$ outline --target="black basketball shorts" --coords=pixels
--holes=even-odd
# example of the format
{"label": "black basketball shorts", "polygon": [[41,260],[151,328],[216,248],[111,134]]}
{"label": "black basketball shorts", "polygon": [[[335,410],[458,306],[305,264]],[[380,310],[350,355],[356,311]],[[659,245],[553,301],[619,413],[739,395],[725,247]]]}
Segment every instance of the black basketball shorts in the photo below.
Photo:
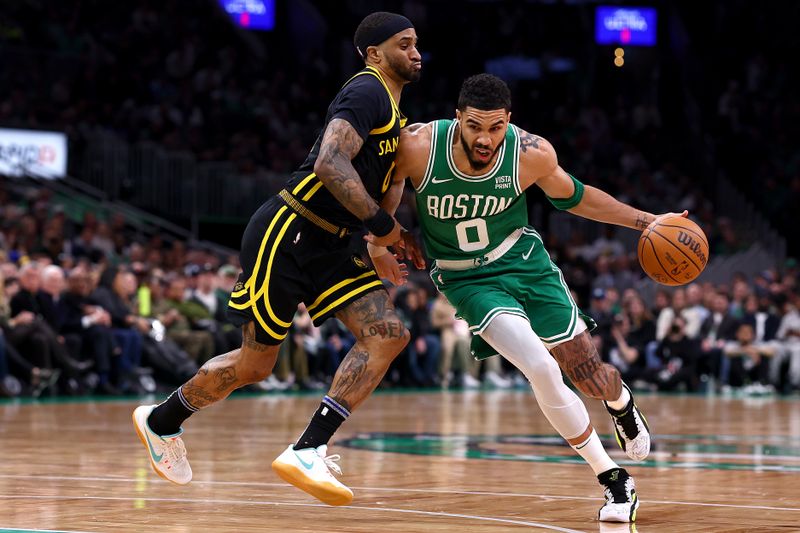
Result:
{"label": "black basketball shorts", "polygon": [[277,196],[264,203],[250,220],[243,235],[240,260],[243,271],[232,291],[227,310],[230,321],[239,327],[253,320],[258,343],[277,346],[286,337],[299,303],[304,302],[315,325],[319,325],[339,310],[371,291],[382,289],[383,285],[375,271],[362,260],[350,237],[340,238],[319,228],[296,213]]}

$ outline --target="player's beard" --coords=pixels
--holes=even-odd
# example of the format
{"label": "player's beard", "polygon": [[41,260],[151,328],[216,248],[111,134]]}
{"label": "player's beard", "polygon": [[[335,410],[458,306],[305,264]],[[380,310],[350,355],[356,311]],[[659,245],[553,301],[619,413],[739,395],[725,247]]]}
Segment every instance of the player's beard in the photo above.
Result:
{"label": "player's beard", "polygon": [[411,65],[406,66],[399,61],[395,61],[392,57],[387,54],[387,60],[390,68],[395,72],[403,79],[409,82],[415,82],[419,80],[421,75],[421,70],[414,70]]}
{"label": "player's beard", "polygon": [[[483,169],[490,165],[495,159],[497,152],[503,147],[505,140],[501,141],[488,159],[486,163],[474,160],[472,156],[474,147],[470,147],[463,135],[461,131],[460,138],[462,147],[470,164],[470,166],[473,171],[478,171]],[[474,148],[484,148],[486,147],[477,145]]]}

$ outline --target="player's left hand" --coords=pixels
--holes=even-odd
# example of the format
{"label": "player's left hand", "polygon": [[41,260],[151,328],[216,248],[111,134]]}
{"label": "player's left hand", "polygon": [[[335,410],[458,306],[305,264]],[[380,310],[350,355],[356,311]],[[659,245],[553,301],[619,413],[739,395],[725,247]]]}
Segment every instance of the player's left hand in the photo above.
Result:
{"label": "player's left hand", "polygon": [[400,259],[410,259],[416,268],[421,270],[426,268],[426,264],[421,246],[414,235],[410,232],[404,229],[401,233],[401,239],[394,244],[393,247]]}
{"label": "player's left hand", "polygon": [[382,279],[386,279],[396,286],[403,286],[407,281],[408,273],[407,266],[403,263],[399,263],[397,254],[385,253],[376,257],[371,257],[373,264],[378,275]]}
{"label": "player's left hand", "polygon": [[[426,265],[421,246],[414,235],[405,229],[401,229],[398,237],[400,238],[388,244],[393,250],[400,260],[409,259],[417,269],[424,269]],[[371,233],[367,233],[363,239],[374,246],[387,246],[383,243],[387,236],[379,238]]]}

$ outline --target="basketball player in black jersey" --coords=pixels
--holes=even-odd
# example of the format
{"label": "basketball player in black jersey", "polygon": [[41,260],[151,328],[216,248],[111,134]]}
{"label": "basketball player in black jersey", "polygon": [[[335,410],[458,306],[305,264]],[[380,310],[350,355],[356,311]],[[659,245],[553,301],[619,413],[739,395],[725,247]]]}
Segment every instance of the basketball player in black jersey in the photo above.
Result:
{"label": "basketball player in black jersey", "polygon": [[133,412],[134,424],[157,474],[180,485],[190,482],[192,474],[181,437],[181,423],[195,412],[227,397],[234,389],[265,379],[273,369],[281,342],[285,339],[299,302],[304,302],[316,326],[334,315],[352,331],[357,341],[336,373],[330,389],[297,443],[288,447],[273,463],[274,470],[284,479],[330,505],[343,505],[352,501],[352,492],[332,475],[329,469],[341,473],[334,456],[326,456],[327,443],[340,424],[378,385],[393,359],[407,345],[410,335],[395,310],[375,270],[361,260],[353,234],[367,228],[372,245],[402,247],[417,267],[425,268],[417,242],[381,206],[402,193],[403,184],[393,185],[391,177],[400,130],[406,121],[398,106],[403,86],[419,78],[421,66],[416,33],[410,21],[399,15],[379,11],[364,18],[355,32],[354,43],[366,66],[347,81],[328,108],[325,126],[308,157],[279,194],[265,202],[253,216],[244,232],[240,257],[243,271],[231,294],[228,317],[243,329],[243,344],[239,349],[213,358],[161,405],[142,405]]}

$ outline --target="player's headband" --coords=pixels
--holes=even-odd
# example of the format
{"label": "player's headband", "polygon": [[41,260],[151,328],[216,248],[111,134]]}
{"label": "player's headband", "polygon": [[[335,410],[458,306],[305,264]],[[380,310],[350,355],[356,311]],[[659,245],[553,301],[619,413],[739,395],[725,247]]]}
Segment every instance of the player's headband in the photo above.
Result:
{"label": "player's headband", "polygon": [[380,25],[369,30],[358,36],[360,38],[354,43],[359,54],[365,59],[366,49],[370,46],[377,46],[392,36],[399,32],[409,28],[413,28],[413,24],[404,16],[392,13],[386,13],[387,17],[385,21]]}

